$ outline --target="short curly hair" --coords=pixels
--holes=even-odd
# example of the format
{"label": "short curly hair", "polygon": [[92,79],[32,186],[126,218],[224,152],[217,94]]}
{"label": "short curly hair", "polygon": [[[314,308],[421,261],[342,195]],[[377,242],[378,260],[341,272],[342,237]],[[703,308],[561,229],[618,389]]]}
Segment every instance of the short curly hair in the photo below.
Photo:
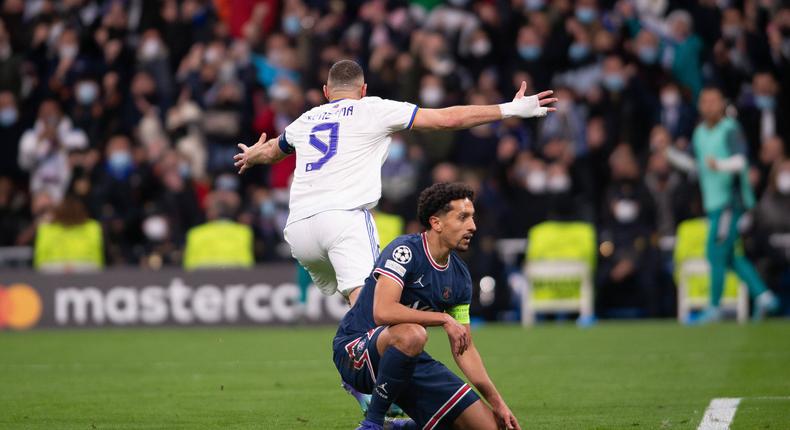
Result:
{"label": "short curly hair", "polygon": [[431,228],[429,220],[431,216],[440,215],[447,213],[451,210],[450,203],[455,200],[468,198],[470,200],[474,200],[474,191],[467,185],[463,183],[457,182],[455,183],[438,183],[431,186],[422,191],[418,200],[417,212],[419,221],[426,229],[430,230]]}

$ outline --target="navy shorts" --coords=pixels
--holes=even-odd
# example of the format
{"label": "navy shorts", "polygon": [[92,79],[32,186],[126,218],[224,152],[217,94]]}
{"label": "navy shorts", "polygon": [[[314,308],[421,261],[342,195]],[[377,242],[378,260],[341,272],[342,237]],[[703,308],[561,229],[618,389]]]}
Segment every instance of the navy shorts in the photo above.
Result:
{"label": "navy shorts", "polygon": [[[411,383],[394,402],[406,412],[417,423],[418,427],[425,430],[438,429],[450,429],[453,422],[465,409],[477,401],[479,397],[472,388],[441,363],[435,360],[428,354],[423,352],[418,357]],[[376,342],[384,327],[380,326],[362,335],[337,336],[334,340],[334,362],[343,380],[362,393],[371,393],[374,387],[380,357],[376,347]]]}

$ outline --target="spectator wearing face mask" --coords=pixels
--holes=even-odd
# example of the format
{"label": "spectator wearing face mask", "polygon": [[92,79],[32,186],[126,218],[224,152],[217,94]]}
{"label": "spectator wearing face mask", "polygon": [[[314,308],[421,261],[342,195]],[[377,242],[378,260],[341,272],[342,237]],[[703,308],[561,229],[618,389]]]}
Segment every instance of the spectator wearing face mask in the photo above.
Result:
{"label": "spectator wearing face mask", "polygon": [[752,94],[745,97],[739,109],[738,119],[744,130],[749,147],[749,157],[754,159],[758,156],[760,143],[777,135],[786,142],[790,141],[790,125],[786,119],[790,118],[790,114],[779,101],[779,95],[777,83],[773,75],[767,72],[762,72],[754,75],[752,82]]}
{"label": "spectator wearing face mask", "polygon": [[585,131],[586,111],[581,105],[577,104],[575,94],[569,88],[559,88],[556,93],[559,100],[556,106],[557,110],[554,115],[546,118],[540,123],[540,134],[544,139],[549,138],[553,138],[562,139],[571,143],[570,149],[576,154],[580,155],[586,153]]}
{"label": "spectator wearing face mask", "polygon": [[135,159],[131,140],[125,135],[115,135],[106,144],[104,162],[98,165],[90,200],[91,206],[100,215],[107,237],[108,259],[114,263],[137,263],[137,257],[134,253],[133,245],[142,239],[140,228],[143,206],[143,202],[149,200],[152,184],[148,167]]}
{"label": "spectator wearing face mask", "polygon": [[70,110],[70,115],[76,126],[85,131],[90,142],[97,142],[101,141],[103,137],[104,125],[101,121],[104,115],[104,111],[101,96],[101,90],[98,83],[93,79],[86,76],[80,79],[76,82],[72,106]]}
{"label": "spectator wearing face mask", "polygon": [[511,57],[513,60],[509,67],[511,75],[517,71],[522,71],[528,73],[531,78],[535,88],[545,88],[549,85],[551,77],[551,71],[549,54],[545,50],[545,40],[533,26],[524,26],[519,29],[516,41],[516,52]]}
{"label": "spectator wearing face mask", "polygon": [[50,90],[54,93],[59,95],[61,100],[65,100],[65,96],[69,93],[68,87],[74,83],[78,75],[89,70],[90,65],[88,59],[83,55],[81,55],[79,36],[78,31],[73,28],[67,28],[60,34],[56,48],[56,54],[50,63],[47,77]]}
{"label": "spectator wearing face mask", "polygon": [[691,104],[687,101],[682,92],[680,87],[674,82],[668,82],[660,88],[659,98],[660,104],[658,115],[658,123],[662,126],[669,132],[672,139],[683,137],[690,140],[696,121],[696,111]]}
{"label": "spectator wearing face mask", "polygon": [[592,107],[593,111],[601,113],[604,117],[607,133],[615,138],[629,142],[636,148],[644,144],[647,140],[647,135],[652,124],[645,98],[633,84],[630,67],[626,67],[622,58],[616,55],[609,55],[603,60],[600,86],[604,95]]}
{"label": "spectator wearing face mask", "polygon": [[636,58],[637,76],[638,82],[648,91],[654,94],[659,92],[661,85],[668,81],[669,77],[666,72],[661,63],[662,47],[660,39],[657,34],[646,29],[642,29],[636,36],[633,41],[633,46],[632,55]]}
{"label": "spectator wearing face mask", "polygon": [[23,173],[17,162],[19,146],[15,144],[19,141],[24,130],[21,119],[16,99],[11,91],[5,90],[0,92],[0,142],[4,142],[0,146],[0,171],[5,175],[9,175],[16,179],[21,179]]}
{"label": "spectator wearing face mask", "polygon": [[635,316],[656,315],[658,303],[658,285],[655,279],[657,256],[653,242],[654,228],[654,212],[653,203],[649,193],[640,179],[640,169],[629,146],[621,143],[613,152],[609,160],[612,176],[611,182],[605,193],[602,218],[599,226],[600,260],[597,275],[597,314],[613,316]]}

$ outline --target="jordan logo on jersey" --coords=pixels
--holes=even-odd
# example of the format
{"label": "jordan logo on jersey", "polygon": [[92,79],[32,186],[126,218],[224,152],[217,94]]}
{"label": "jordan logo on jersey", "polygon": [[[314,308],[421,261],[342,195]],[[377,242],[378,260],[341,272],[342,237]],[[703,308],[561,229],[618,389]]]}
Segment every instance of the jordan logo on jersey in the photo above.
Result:
{"label": "jordan logo on jersey", "polygon": [[417,300],[410,306],[412,309],[424,311],[432,311],[432,308],[428,305],[420,307],[420,302],[421,301]]}

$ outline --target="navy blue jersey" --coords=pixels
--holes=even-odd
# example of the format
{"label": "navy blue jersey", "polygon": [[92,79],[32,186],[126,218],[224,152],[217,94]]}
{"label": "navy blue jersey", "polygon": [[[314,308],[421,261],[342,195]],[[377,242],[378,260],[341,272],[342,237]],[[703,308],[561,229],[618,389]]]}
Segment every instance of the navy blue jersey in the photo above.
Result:
{"label": "navy blue jersey", "polygon": [[338,335],[345,335],[367,332],[377,326],[373,317],[373,305],[376,283],[379,277],[386,276],[403,287],[400,303],[411,308],[427,311],[446,312],[459,305],[470,305],[472,290],[471,278],[465,263],[451,250],[447,265],[442,266],[433,260],[428,251],[426,233],[399,236],[382,251],[371,275],[367,278],[354,306],[345,316],[339,326]]}

